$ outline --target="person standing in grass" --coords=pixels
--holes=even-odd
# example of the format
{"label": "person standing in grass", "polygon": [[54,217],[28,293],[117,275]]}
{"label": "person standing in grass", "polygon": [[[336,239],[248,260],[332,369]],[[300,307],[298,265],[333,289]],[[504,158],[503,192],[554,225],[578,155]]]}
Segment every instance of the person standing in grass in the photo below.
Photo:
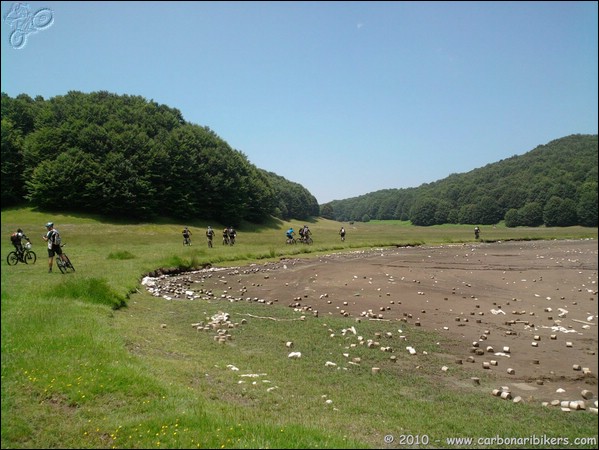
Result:
{"label": "person standing in grass", "polygon": [[186,245],[191,245],[191,241],[190,237],[191,235],[191,231],[187,228],[189,227],[185,227],[182,232],[183,238],[183,244]]}
{"label": "person standing in grass", "polygon": [[226,226],[223,230],[222,234],[223,236],[223,245],[229,245],[229,231],[227,227]]}
{"label": "person standing in grass", "polygon": [[208,241],[208,245],[211,249],[213,247],[213,243],[212,243],[214,235],[214,230],[210,227],[212,226],[208,226],[206,233],[206,234]]}
{"label": "person standing in grass", "polygon": [[45,225],[47,233],[41,237],[48,243],[49,268],[48,272],[52,274],[52,270],[54,258],[55,254],[64,261],[63,253],[61,247],[61,240],[60,233],[54,227],[54,222],[49,222]]}

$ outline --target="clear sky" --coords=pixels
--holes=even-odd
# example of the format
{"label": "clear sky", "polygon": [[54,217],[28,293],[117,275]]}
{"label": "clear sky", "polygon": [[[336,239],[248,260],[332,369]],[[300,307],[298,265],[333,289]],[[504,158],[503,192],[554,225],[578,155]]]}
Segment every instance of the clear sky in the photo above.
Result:
{"label": "clear sky", "polygon": [[598,134],[598,2],[144,2],[21,2],[21,12],[40,13],[34,21],[7,15],[19,2],[2,2],[1,90],[13,98],[22,93],[47,99],[73,91],[137,95],[180,110],[186,121],[208,127],[257,166],[308,188],[320,204],[385,189],[415,187],[530,151],[537,146],[570,134]]}

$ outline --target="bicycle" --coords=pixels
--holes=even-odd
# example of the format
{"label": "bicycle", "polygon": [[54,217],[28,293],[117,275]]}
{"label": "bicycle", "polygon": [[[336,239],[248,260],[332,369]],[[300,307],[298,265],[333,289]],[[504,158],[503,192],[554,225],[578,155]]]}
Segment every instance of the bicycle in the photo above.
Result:
{"label": "bicycle", "polygon": [[32,243],[28,242],[23,245],[23,251],[19,252],[15,250],[10,252],[7,257],[7,263],[10,265],[15,265],[21,262],[27,264],[35,264],[37,257],[34,251],[31,250],[31,244]]}
{"label": "bicycle", "polygon": [[184,237],[183,245],[186,246],[191,246],[191,238],[189,237]]}
{"label": "bicycle", "polygon": [[297,243],[297,239],[296,241],[295,237],[287,237],[286,242],[286,244],[290,244],[292,245]]}
{"label": "bicycle", "polygon": [[299,239],[299,242],[303,244],[307,244],[309,245],[313,243],[313,240],[311,236],[304,236]]}
{"label": "bicycle", "polygon": [[[62,257],[61,259],[61,255],[56,255],[56,263],[62,274],[67,273],[70,271],[75,272],[75,269],[69,258],[66,253],[62,252]],[[63,246],[67,244],[61,244],[61,249]]]}

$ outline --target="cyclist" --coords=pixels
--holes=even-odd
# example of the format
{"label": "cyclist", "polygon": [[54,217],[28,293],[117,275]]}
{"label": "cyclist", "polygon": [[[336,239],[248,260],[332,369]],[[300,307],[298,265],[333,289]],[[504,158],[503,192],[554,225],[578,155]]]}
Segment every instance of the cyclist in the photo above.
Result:
{"label": "cyclist", "polygon": [[184,245],[191,245],[190,236],[192,234],[188,227],[185,227],[182,232],[183,237],[184,241],[183,240]]}
{"label": "cyclist", "polygon": [[474,231],[475,235],[475,239],[479,239],[480,234],[480,230],[478,226],[475,226]]}
{"label": "cyclist", "polygon": [[228,234],[230,246],[235,244],[236,234],[236,230],[232,227],[234,226],[230,226],[228,229]]}
{"label": "cyclist", "polygon": [[208,226],[206,233],[206,234],[208,241],[208,246],[211,247],[212,247],[212,242],[214,234],[214,230],[210,227],[212,226]]}
{"label": "cyclist", "polygon": [[311,234],[311,231],[307,225],[304,225],[303,230],[303,238],[307,240]]}
{"label": "cyclist", "polygon": [[228,245],[229,243],[229,235],[228,233],[229,231],[227,227],[226,226],[223,230],[222,234],[223,236],[223,245]]}
{"label": "cyclist", "polygon": [[19,228],[16,232],[11,235],[11,242],[15,248],[15,249],[20,260],[22,260],[24,250],[22,242],[22,238],[29,242],[31,242],[29,238],[26,236],[21,228]]}
{"label": "cyclist", "polygon": [[346,232],[344,227],[342,226],[339,232],[341,239],[341,241],[344,241],[345,240],[345,236]]}
{"label": "cyclist", "polygon": [[58,255],[62,261],[66,263],[61,247],[61,238],[59,232],[54,227],[54,222],[48,222],[45,226],[47,230],[46,235],[41,236],[48,244],[49,268],[48,272],[51,273],[54,259],[54,255]]}
{"label": "cyclist", "polygon": [[293,237],[295,233],[292,227],[288,229],[286,233],[286,238],[287,236],[288,241],[292,241],[294,239]]}

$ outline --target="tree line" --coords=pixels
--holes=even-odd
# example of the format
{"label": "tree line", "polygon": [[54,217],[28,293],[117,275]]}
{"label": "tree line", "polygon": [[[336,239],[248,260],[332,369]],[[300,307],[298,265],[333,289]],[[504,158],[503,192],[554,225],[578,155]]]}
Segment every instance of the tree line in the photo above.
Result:
{"label": "tree line", "polygon": [[243,220],[260,224],[272,215],[284,219],[305,219],[319,214],[319,205],[314,196],[302,186],[254,166],[243,153],[232,148],[211,129],[186,122],[179,110],[147,100],[140,96],[118,95],[103,91],[88,94],[72,90],[66,95],[45,99],[39,95],[33,99],[24,93],[13,98],[1,93],[2,135],[1,155],[2,169],[2,206],[24,204],[47,209],[91,212],[110,216],[146,219],[162,216],[190,219],[197,218],[212,218],[221,222],[237,224]]}
{"label": "tree line", "polygon": [[449,223],[456,224],[495,224],[504,220],[507,227],[526,226],[566,226],[579,225],[591,227],[598,227],[598,135],[571,135],[539,146],[523,155],[509,158],[463,174],[451,174],[447,178],[415,188],[382,190],[357,197],[343,200],[337,200],[321,205],[321,216],[339,221],[400,220],[410,221],[415,225],[426,226]]}
{"label": "tree line", "polygon": [[164,216],[186,219],[200,218],[235,224],[243,220],[260,223],[273,216],[286,220],[320,216],[338,221],[403,220],[422,226],[450,223],[493,225],[503,220],[507,226],[597,226],[598,135],[571,135],[539,146],[526,154],[509,158],[463,174],[451,174],[447,178],[414,188],[383,190],[344,200],[337,200],[321,205],[307,189],[282,177],[254,166],[243,153],[232,148],[209,128],[186,122],[179,110],[136,96],[118,95],[103,91],[86,94],[72,90],[66,95],[47,99],[21,94],[14,98],[1,93],[2,135],[1,158],[1,197],[3,206],[24,204],[47,209],[100,213],[107,216],[147,219]]}

